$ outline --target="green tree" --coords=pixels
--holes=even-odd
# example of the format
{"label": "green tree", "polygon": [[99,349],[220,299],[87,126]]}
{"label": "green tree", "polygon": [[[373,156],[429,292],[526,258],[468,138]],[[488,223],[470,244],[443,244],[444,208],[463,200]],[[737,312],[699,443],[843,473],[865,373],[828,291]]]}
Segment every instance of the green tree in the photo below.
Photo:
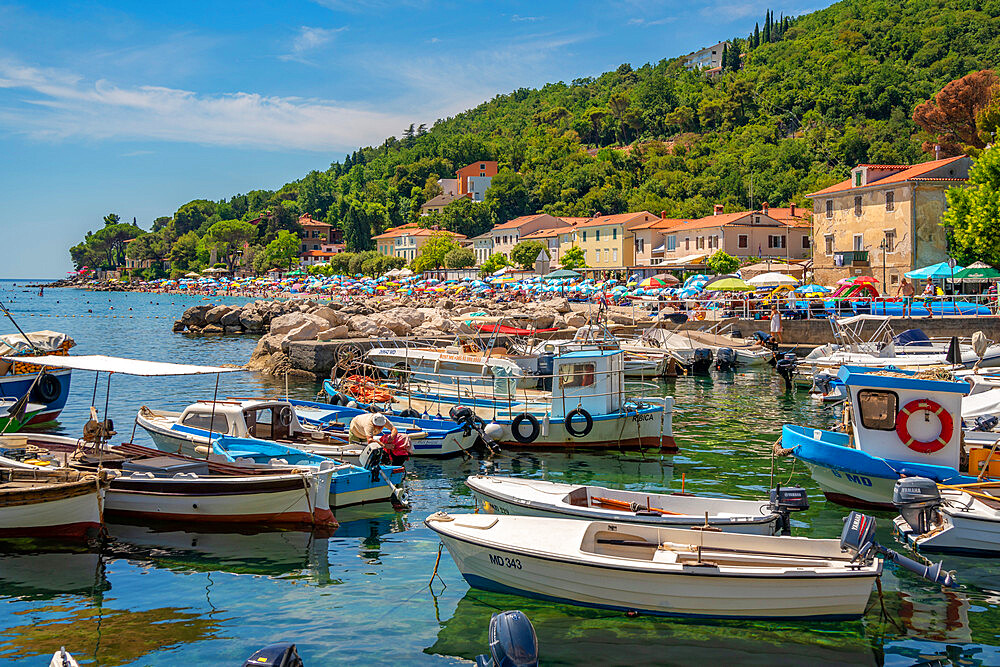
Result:
{"label": "green tree", "polygon": [[485,199],[490,208],[494,220],[498,223],[503,223],[527,213],[529,196],[523,176],[509,169],[500,169],[497,175],[492,179],[491,184],[485,195]]}
{"label": "green tree", "polygon": [[268,243],[255,259],[253,268],[256,273],[264,273],[272,269],[288,270],[294,265],[300,251],[300,241],[298,236],[287,230],[279,230],[275,239]]}
{"label": "green tree", "polygon": [[943,225],[949,230],[952,241],[952,254],[959,263],[967,265],[976,261],[982,261],[994,266],[1000,266],[1000,235],[997,231],[1000,218],[1000,148],[989,148],[982,153],[969,172],[968,187],[952,187],[946,194],[948,207],[943,216]]}
{"label": "green tree", "polygon": [[705,260],[706,266],[713,271],[715,275],[728,274],[733,272],[740,268],[740,261],[734,257],[721,250],[718,250]]}
{"label": "green tree", "polygon": [[[225,220],[214,223],[207,231],[204,238],[206,244],[215,249],[217,254],[224,262],[228,271],[233,274],[237,259],[256,236],[257,230],[253,224],[236,220]],[[296,249],[298,249],[298,241],[296,237]]]}
{"label": "green tree", "polygon": [[511,259],[517,265],[526,270],[531,270],[534,266],[536,260],[540,253],[544,252],[548,257],[550,255],[546,247],[540,242],[533,240],[526,240],[516,244],[511,251]]}
{"label": "green tree", "polygon": [[206,200],[194,200],[182,206],[174,213],[174,224],[177,234],[182,235],[191,231],[198,231],[216,214],[216,203]]}
{"label": "green tree", "polygon": [[463,248],[459,247],[451,250],[444,256],[444,263],[447,268],[454,269],[469,268],[475,266],[476,258],[474,251],[468,248]]}
{"label": "green tree", "polygon": [[585,268],[588,265],[586,264],[585,251],[580,247],[574,245],[565,251],[559,261],[562,268],[569,269]]}
{"label": "green tree", "polygon": [[133,224],[126,224],[115,222],[109,222],[109,218],[119,219],[117,215],[111,214],[105,218],[106,225],[90,237],[89,242],[95,252],[103,257],[103,265],[107,268],[112,269],[123,265],[126,257],[125,253],[127,242],[140,236],[144,233],[140,228]]}
{"label": "green tree", "polygon": [[486,277],[505,267],[510,266],[510,261],[502,254],[496,253],[489,256],[482,264],[480,268],[479,275],[482,277]]}
{"label": "green tree", "polygon": [[431,234],[427,241],[421,247],[418,254],[411,263],[411,269],[416,273],[421,273],[428,270],[441,268],[445,266],[444,261],[448,253],[460,247],[454,240],[453,235],[447,232],[436,232]]}

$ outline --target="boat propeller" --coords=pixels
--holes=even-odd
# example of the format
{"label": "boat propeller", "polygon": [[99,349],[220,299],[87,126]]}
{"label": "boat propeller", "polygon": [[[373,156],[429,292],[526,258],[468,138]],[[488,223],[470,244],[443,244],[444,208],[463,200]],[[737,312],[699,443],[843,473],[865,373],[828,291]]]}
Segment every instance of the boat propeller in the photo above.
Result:
{"label": "boat propeller", "polygon": [[855,554],[851,562],[868,562],[877,555],[881,555],[913,573],[930,581],[946,587],[954,588],[958,587],[957,581],[952,573],[943,570],[943,562],[928,565],[917,562],[877,543],[874,538],[876,526],[876,520],[858,512],[851,512],[845,520],[841,538],[841,550]]}

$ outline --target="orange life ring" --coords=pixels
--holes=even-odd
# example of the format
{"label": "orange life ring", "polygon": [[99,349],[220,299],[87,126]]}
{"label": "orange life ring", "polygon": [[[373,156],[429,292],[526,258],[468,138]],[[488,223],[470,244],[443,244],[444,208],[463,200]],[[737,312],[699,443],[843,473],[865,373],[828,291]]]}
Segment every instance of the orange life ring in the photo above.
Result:
{"label": "orange life ring", "polygon": [[[951,414],[935,401],[927,399],[917,399],[908,403],[897,413],[895,421],[895,429],[899,438],[908,448],[921,453],[932,453],[940,450],[946,446],[954,434],[954,422]],[[937,438],[929,441],[920,441],[913,438],[908,429],[908,419],[915,412],[926,411],[939,417],[941,424],[941,432]]]}

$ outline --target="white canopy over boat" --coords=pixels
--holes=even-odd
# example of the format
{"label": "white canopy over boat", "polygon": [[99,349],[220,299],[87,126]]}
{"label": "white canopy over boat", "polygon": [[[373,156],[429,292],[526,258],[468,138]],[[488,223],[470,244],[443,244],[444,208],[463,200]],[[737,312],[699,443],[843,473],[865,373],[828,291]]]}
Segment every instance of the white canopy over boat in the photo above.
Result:
{"label": "white canopy over boat", "polygon": [[[220,367],[139,360],[101,355],[60,356],[54,355],[31,357],[30,362],[44,367],[114,373],[148,377],[192,375],[228,373],[244,370],[237,367]],[[5,361],[25,361],[20,357],[0,357]]]}

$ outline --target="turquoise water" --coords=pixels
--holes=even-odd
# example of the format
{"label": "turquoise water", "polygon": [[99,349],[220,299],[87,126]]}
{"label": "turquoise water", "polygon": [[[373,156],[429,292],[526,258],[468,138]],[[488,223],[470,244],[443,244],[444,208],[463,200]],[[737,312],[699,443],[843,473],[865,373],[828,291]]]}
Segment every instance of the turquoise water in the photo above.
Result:
{"label": "turquoise water", "polygon": [[[544,664],[913,665],[933,657],[953,665],[1000,665],[1000,566],[991,560],[949,558],[945,566],[957,570],[963,588],[948,593],[888,565],[883,579],[885,615],[875,592],[864,620],[850,623],[699,622],[639,617],[545,603],[468,589],[445,551],[434,588],[428,588],[439,542],[421,521],[434,510],[469,510],[473,505],[463,478],[478,471],[654,490],[680,489],[705,494],[759,498],[770,487],[770,448],[784,422],[828,426],[833,415],[801,393],[786,397],[772,371],[705,378],[681,378],[658,387],[676,397],[675,432],[682,453],[665,458],[612,454],[505,454],[493,461],[415,461],[407,466],[411,512],[394,513],[388,505],[338,512],[341,528],[328,539],[297,532],[207,534],[185,531],[175,526],[110,525],[114,542],[101,554],[23,544],[0,554],[0,665],[40,665],[63,644],[85,665],[238,665],[259,646],[284,639],[296,642],[307,665],[461,663],[484,651],[490,613],[516,607],[528,613],[538,633]],[[77,354],[98,353],[192,363],[244,363],[256,343],[252,338],[191,338],[169,332],[174,317],[201,297],[50,290],[41,298],[18,282],[0,281],[0,296],[26,330],[55,329],[75,337]],[[174,410],[212,394],[215,378],[143,379],[114,376],[109,410],[122,436],[130,435],[132,418],[141,404]],[[845,511],[826,502],[802,468],[782,459],[774,477],[809,488],[812,510],[795,516],[796,534],[820,537],[838,536]],[[69,403],[57,428],[76,435],[86,418],[94,391],[94,374],[75,373]],[[223,377],[219,395],[282,394],[285,382],[242,372]],[[288,394],[305,399],[316,394],[318,385],[292,382]],[[890,545],[889,514],[882,514],[879,538]],[[104,378],[96,401],[103,408]],[[15,331],[3,322],[0,333]],[[136,442],[149,442],[140,430]]]}

